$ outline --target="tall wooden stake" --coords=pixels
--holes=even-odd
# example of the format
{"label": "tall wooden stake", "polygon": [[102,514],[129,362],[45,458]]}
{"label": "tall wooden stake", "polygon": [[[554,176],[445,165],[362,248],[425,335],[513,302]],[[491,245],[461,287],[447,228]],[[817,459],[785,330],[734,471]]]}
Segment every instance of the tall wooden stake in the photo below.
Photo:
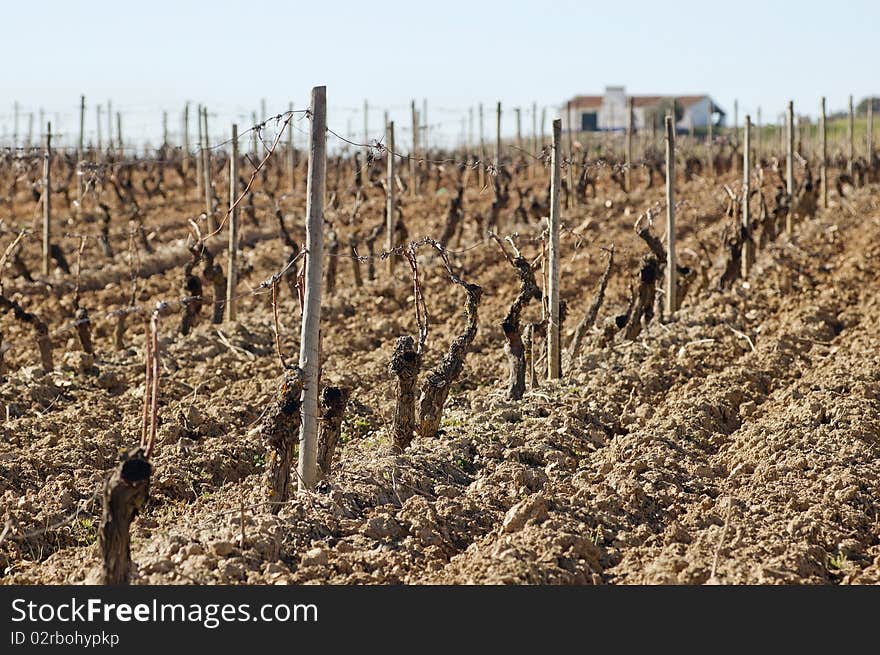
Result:
{"label": "tall wooden stake", "polygon": [[396,219],[395,210],[395,186],[396,182],[395,167],[395,153],[394,121],[389,121],[386,127],[387,160],[386,199],[386,250],[389,254],[387,261],[388,277],[394,274],[395,256],[391,252],[395,244],[395,225]]}
{"label": "tall wooden stake", "polygon": [[849,102],[848,129],[848,158],[847,171],[851,179],[854,173],[854,160],[855,156],[854,139],[854,117],[853,96],[849,95]]}
{"label": "tall wooden stake", "polygon": [[102,150],[102,121],[101,119],[102,107],[100,104],[96,106],[96,152],[95,154],[97,162]]}
{"label": "tall wooden stake", "polygon": [[745,115],[744,134],[743,165],[743,185],[742,228],[746,236],[743,243],[742,258],[742,277],[748,277],[754,256],[750,234],[750,188],[751,166],[750,158],[751,138],[751,119],[749,114]]}
{"label": "tall wooden stake", "polygon": [[869,97],[867,105],[866,147],[867,153],[867,161],[869,169],[873,167],[873,97]]}
{"label": "tall wooden stake", "polygon": [[412,151],[410,157],[410,175],[411,177],[410,192],[411,197],[415,197],[418,192],[417,162],[418,152],[418,115],[415,100],[411,100],[411,107],[412,133]]}
{"label": "tall wooden stake", "polygon": [[738,101],[736,98],[734,101],[734,124],[733,126],[735,136],[738,134]]}
{"label": "tall wooden stake", "polygon": [[51,126],[51,121],[47,125],[43,172],[43,208],[42,271],[43,276],[48,277],[50,270],[51,232],[51,161],[52,157],[51,142],[52,133]]}
{"label": "tall wooden stake", "polygon": [[204,141],[203,150],[203,162],[202,166],[204,178],[203,183],[203,187],[205,203],[205,207],[208,223],[209,231],[214,232],[217,228],[216,221],[213,210],[213,195],[212,184],[210,147],[208,123],[208,111],[205,105],[202,110],[203,134]]}
{"label": "tall wooden stake", "polygon": [[18,142],[19,120],[19,104],[16,100],[13,107],[14,111],[13,138],[13,149],[17,148]]}
{"label": "tall wooden stake", "polygon": [[548,379],[553,380],[561,377],[561,359],[559,313],[559,203],[560,178],[561,119],[553,119],[553,137],[551,157],[551,188],[549,230],[548,275],[548,293],[549,309],[547,333],[548,337],[548,367],[547,371]]}
{"label": "tall wooden stake", "polygon": [[237,197],[237,176],[238,144],[238,124],[232,124],[232,151],[230,159],[229,176],[228,256],[228,270],[225,308],[227,321],[236,321],[236,304],[235,295],[237,284],[238,270],[237,259],[238,233],[238,210],[235,205]]}
{"label": "tall wooden stake", "polygon": [[826,99],[822,96],[820,110],[820,146],[821,150],[820,169],[820,184],[822,204],[823,208],[828,208],[827,169],[827,136],[826,113]]}
{"label": "tall wooden stake", "polygon": [[[251,132],[251,155],[255,161],[258,159],[258,152],[259,148],[258,143],[258,131],[254,128]],[[257,112],[254,110],[251,114],[251,120],[252,126],[256,126],[259,120],[257,116]]]}
{"label": "tall wooden stake", "polygon": [[118,155],[121,159],[124,155],[124,146],[122,128],[121,113],[117,111],[116,114],[116,121],[117,141]]}
{"label": "tall wooden stake", "polygon": [[[369,115],[369,110],[368,101],[364,99],[363,108],[363,144],[369,144],[369,125],[368,121]],[[369,157],[370,149],[368,145],[364,145],[364,165],[366,166]]]}
{"label": "tall wooden stake", "polygon": [[196,167],[197,189],[197,197],[204,197],[204,191],[203,186],[204,184],[204,175],[203,170],[204,156],[203,149],[204,141],[203,134],[202,111],[202,106],[200,103],[197,108],[197,134],[198,138],[197,145]]}
{"label": "tall wooden stake", "polygon": [[714,128],[713,115],[713,106],[710,100],[709,114],[707,128],[707,164],[710,177],[715,178],[714,146],[714,136],[713,132]]}
{"label": "tall wooden stake", "polygon": [[627,192],[632,192],[632,177],[631,173],[633,158],[633,150],[634,110],[634,101],[633,97],[628,97],[627,125],[626,129],[625,156],[626,169],[625,170],[625,184]]}
{"label": "tall wooden stake", "polygon": [[113,122],[112,103],[109,99],[107,102],[107,148],[108,152],[112,152],[114,150],[113,145],[114,141],[113,136]]}
{"label": "tall wooden stake", "polygon": [[294,105],[290,101],[289,106],[290,115],[287,127],[288,132],[287,141],[288,171],[290,192],[294,194],[296,186],[295,172],[296,166],[296,154],[294,140],[294,114],[293,116]]}
{"label": "tall wooden stake", "polygon": [[84,182],[83,177],[82,164],[84,157],[84,142],[85,120],[85,96],[81,94],[80,115],[80,127],[77,154],[77,171],[76,175],[77,181],[77,198],[78,204],[77,211],[81,213],[84,194]]}
{"label": "tall wooden stake", "polygon": [[323,231],[326,158],[326,86],[312,88],[307,188],[305,289],[301,330],[299,367],[303,374],[302,413],[302,426],[298,466],[299,491],[312,491],[317,479],[318,396],[319,392],[321,291],[323,274]]}
{"label": "tall wooden stake", "polygon": [[757,109],[757,125],[755,150],[756,156],[756,164],[760,165],[763,152],[762,147],[762,139],[763,135],[761,109],[760,105]]}
{"label": "tall wooden stake", "polygon": [[480,154],[479,179],[481,188],[486,186],[485,170],[487,157],[486,158],[486,153],[484,133],[484,121],[483,104],[479,102],[478,110],[479,126],[478,124]]}
{"label": "tall wooden stake", "polygon": [[422,104],[422,109],[419,115],[420,127],[421,134],[420,139],[420,143],[426,168],[429,168],[427,153],[429,149],[429,145],[428,108],[427,99],[423,97]]}
{"label": "tall wooden stake", "polygon": [[502,117],[502,105],[499,100],[496,107],[496,137],[495,160],[496,175],[500,173],[501,169],[502,155],[501,123]]}
{"label": "tall wooden stake", "polygon": [[184,107],[183,120],[183,167],[184,173],[188,172],[190,160],[190,156],[189,151],[190,147],[189,140],[189,107],[190,103],[186,102]]}
{"label": "tall wooden stake", "polygon": [[666,179],[667,253],[665,291],[665,311],[667,319],[671,319],[677,309],[677,265],[675,249],[675,216],[674,193],[675,165],[675,121],[673,116],[666,116],[665,120],[666,142]]}
{"label": "tall wooden stake", "polygon": [[573,196],[576,203],[576,195],[574,192],[573,171],[574,167],[573,144],[573,139],[574,127],[572,113],[571,102],[567,102],[567,116],[566,118],[568,130],[567,137],[567,154],[568,158],[567,175],[567,180],[568,192],[566,196],[567,201],[566,208],[571,209],[573,202]]}
{"label": "tall wooden stake", "polygon": [[542,107],[541,113],[540,128],[540,148],[543,149],[546,142],[545,136],[546,114],[546,107]]}
{"label": "tall wooden stake", "polygon": [[514,110],[515,114],[516,126],[516,139],[517,147],[520,151],[520,157],[523,148],[523,144],[521,126],[521,108],[517,106]]}
{"label": "tall wooden stake", "polygon": [[794,183],[794,118],[793,101],[789,101],[788,106],[786,120],[786,136],[787,140],[786,149],[786,190],[792,205],[786,216],[786,232],[791,235],[793,228],[793,211]]}
{"label": "tall wooden stake", "polygon": [[533,101],[532,108],[532,155],[537,156],[539,149],[538,143],[537,112],[537,103]]}

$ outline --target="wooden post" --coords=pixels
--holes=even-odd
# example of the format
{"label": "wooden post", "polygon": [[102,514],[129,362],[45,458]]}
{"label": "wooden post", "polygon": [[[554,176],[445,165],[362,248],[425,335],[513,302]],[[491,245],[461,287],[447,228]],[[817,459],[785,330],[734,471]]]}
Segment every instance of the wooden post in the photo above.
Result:
{"label": "wooden post", "polygon": [[546,107],[542,107],[541,113],[540,130],[540,146],[543,150],[546,141],[545,138],[546,112]]}
{"label": "wooden post", "polygon": [[[251,129],[251,155],[255,161],[258,157],[258,133],[256,129]],[[256,126],[258,122],[257,112],[252,110],[251,115],[251,122],[252,126]]]}
{"label": "wooden post", "polygon": [[567,153],[568,157],[567,178],[568,193],[566,195],[567,202],[566,207],[568,209],[572,208],[573,200],[576,201],[574,190],[573,173],[574,166],[573,147],[573,136],[574,128],[572,114],[571,101],[567,102],[567,125],[568,129],[567,140]]}
{"label": "wooden post", "polygon": [[114,148],[113,147],[113,120],[112,103],[109,99],[107,102],[107,146],[108,152],[112,152]]}
{"label": "wooden post", "polygon": [[395,224],[396,220],[395,211],[395,158],[394,121],[387,122],[386,131],[387,156],[386,203],[386,250],[389,254],[387,261],[388,277],[394,274],[395,256],[389,253],[395,247]]}
{"label": "wooden post", "polygon": [[627,192],[632,192],[632,178],[631,171],[633,159],[633,154],[632,150],[633,142],[634,116],[634,101],[633,97],[628,97],[627,125],[626,129],[625,156],[625,184]]}
{"label": "wooden post", "polygon": [[185,103],[183,118],[183,161],[184,173],[188,172],[189,166],[189,119],[189,102]]}
{"label": "wooden post", "polygon": [[84,191],[84,184],[82,168],[82,164],[84,157],[84,141],[85,119],[85,96],[81,94],[80,115],[80,127],[77,154],[77,170],[76,174],[77,182],[77,213],[82,211]]}
{"label": "wooden post", "polygon": [[521,128],[521,108],[519,107],[514,108],[516,123],[516,139],[517,147],[520,151],[519,156],[522,156],[523,144]]}
{"label": "wooden post", "polygon": [[738,135],[738,101],[736,98],[734,101],[734,123],[733,127],[735,136]]}
{"label": "wooden post", "polygon": [[713,106],[710,99],[709,115],[707,129],[707,165],[709,174],[714,180],[715,174],[714,147],[714,136],[713,132],[714,128],[713,119]]}
{"label": "wooden post", "polygon": [[748,277],[753,259],[754,255],[750,235],[750,187],[751,165],[750,158],[751,136],[751,119],[749,114],[745,115],[744,134],[743,165],[743,185],[742,228],[746,236],[743,243],[742,258],[742,277]]}
{"label": "wooden post", "polygon": [[761,108],[760,105],[757,109],[757,121],[756,144],[755,148],[756,158],[756,164],[760,165],[762,154],[762,123]]}
{"label": "wooden post", "polygon": [[666,181],[667,251],[665,295],[665,307],[666,319],[670,320],[677,309],[677,265],[675,249],[675,216],[674,193],[675,163],[675,121],[674,116],[667,116],[665,120],[666,142]]}
{"label": "wooden post", "polygon": [[[167,150],[168,144],[168,115],[167,111],[163,111],[162,118],[162,127],[163,131],[162,142],[162,147],[163,153]],[[163,156],[164,159],[164,153]]]}
{"label": "wooden post", "polygon": [[561,377],[561,359],[559,313],[559,210],[561,119],[554,119],[553,124],[553,137],[551,157],[551,188],[549,228],[548,277],[548,296],[549,308],[547,332],[548,356],[548,363],[547,374],[550,381]]}
{"label": "wooden post", "polygon": [[[538,144],[537,115],[537,102],[532,102],[532,128],[531,153],[533,157],[537,157],[539,149]],[[534,179],[536,171],[536,160],[531,157],[527,158],[529,175],[529,179]]]}
{"label": "wooden post", "polygon": [[228,267],[226,297],[226,317],[228,321],[236,321],[236,305],[235,296],[238,275],[237,258],[238,232],[238,210],[235,205],[237,197],[237,172],[238,148],[238,124],[232,124],[232,151],[230,159],[229,174],[228,258]]}
{"label": "wooden post", "polygon": [[853,96],[849,95],[849,102],[848,129],[848,158],[847,171],[851,179],[854,173],[854,160],[855,156],[854,143],[854,117]]}
{"label": "wooden post", "polygon": [[318,396],[319,392],[321,290],[323,274],[323,232],[326,159],[326,87],[321,86],[312,88],[311,99],[311,123],[309,145],[306,218],[306,241],[305,288],[301,330],[299,367],[303,374],[302,411],[302,426],[298,466],[298,487],[300,491],[312,491],[317,479]]}
{"label": "wooden post", "polygon": [[[429,148],[429,144],[428,139],[429,135],[428,118],[428,108],[427,99],[423,97],[422,104],[422,110],[419,115],[421,136],[420,141],[423,156],[427,161],[427,155]],[[426,160],[425,164],[428,168],[428,163]]]}
{"label": "wooden post", "polygon": [[873,97],[869,97],[866,110],[867,112],[866,138],[867,162],[869,168],[873,168]]}
{"label": "wooden post", "polygon": [[122,130],[121,113],[116,111],[116,123],[118,156],[121,158],[124,156],[124,146]]}
{"label": "wooden post", "polygon": [[418,156],[418,116],[415,101],[411,100],[411,107],[412,133],[412,151],[410,157],[410,196],[415,197],[418,192],[417,163],[416,160]]}
{"label": "wooden post", "polygon": [[213,194],[211,178],[211,161],[209,140],[208,117],[208,111],[205,105],[202,110],[203,134],[204,141],[203,150],[203,162],[202,166],[204,178],[203,183],[204,199],[209,231],[214,232],[217,228],[215,218],[213,212]]}
{"label": "wooden post", "polygon": [[203,167],[204,157],[203,146],[204,142],[203,135],[202,110],[202,106],[200,103],[197,108],[197,119],[198,135],[197,148],[198,152],[196,159],[197,197],[203,197],[204,191],[203,192],[204,178]]}
{"label": "wooden post", "polygon": [[17,147],[18,143],[19,116],[19,103],[16,101],[13,108],[14,110],[13,142],[12,144],[13,150]]}
{"label": "wooden post", "polygon": [[500,174],[501,169],[502,153],[501,125],[502,113],[502,105],[499,100],[496,107],[496,137],[495,160],[496,175]]}
{"label": "wooden post", "polygon": [[485,172],[486,160],[486,154],[484,134],[484,123],[483,104],[479,103],[478,109],[479,125],[479,138],[480,154],[479,179],[481,188],[486,186]]}
{"label": "wooden post", "polygon": [[51,232],[51,160],[52,156],[51,145],[51,121],[47,125],[45,147],[43,173],[43,207],[42,262],[42,275],[48,277],[50,270]]}
{"label": "wooden post", "polygon": [[537,114],[537,103],[533,101],[532,108],[532,155],[537,156],[539,149],[538,143]]}
{"label": "wooden post", "polygon": [[291,101],[289,104],[290,118],[287,126],[288,134],[287,142],[288,168],[290,192],[294,194],[296,185],[295,175],[296,161],[296,154],[294,145],[294,117],[293,113],[294,105]]}
{"label": "wooden post", "polygon": [[102,121],[101,119],[102,107],[99,103],[96,107],[96,151],[95,155],[97,160],[100,156],[102,149]]}
{"label": "wooden post", "polygon": [[793,196],[794,192],[794,144],[795,140],[794,125],[794,118],[793,101],[789,101],[787,110],[786,121],[786,189],[789,196]]}
{"label": "wooden post", "polygon": [[823,209],[828,207],[827,178],[827,137],[826,114],[826,99],[822,96],[820,110],[820,146],[821,150],[820,169],[820,189]]}
{"label": "wooden post", "polygon": [[[363,108],[363,144],[369,144],[369,129],[368,122],[369,112],[368,101],[364,99]],[[370,149],[368,145],[365,145],[364,150],[364,165],[366,166],[369,157]]]}
{"label": "wooden post", "polygon": [[[422,122],[422,151],[424,155],[427,159],[429,149],[428,140],[431,131],[429,127],[428,118],[428,98],[422,98],[422,113],[419,115]],[[425,162],[426,167],[429,162]]]}
{"label": "wooden post", "polygon": [[85,96],[81,94],[80,115],[80,127],[78,145],[78,159],[81,159],[84,151],[84,141],[85,119]]}

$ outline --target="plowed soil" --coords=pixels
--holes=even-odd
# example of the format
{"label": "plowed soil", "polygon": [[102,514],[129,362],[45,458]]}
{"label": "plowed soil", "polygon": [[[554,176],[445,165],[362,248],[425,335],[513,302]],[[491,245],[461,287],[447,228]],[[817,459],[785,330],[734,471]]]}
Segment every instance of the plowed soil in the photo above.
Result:
{"label": "plowed soil", "polygon": [[[384,260],[376,263],[376,280],[354,286],[351,259],[339,258],[338,285],[322,307],[323,380],[353,389],[333,474],[314,493],[297,496],[273,516],[264,501],[265,446],[257,428],[280,379],[269,296],[263,292],[241,298],[237,324],[212,325],[206,317],[186,338],[178,333],[179,316],[165,317],[160,326],[162,361],[159,435],[149,502],[132,527],[133,584],[295,583],[380,584],[536,583],[823,584],[880,582],[878,487],[880,480],[880,204],[876,185],[831,194],[829,206],[759,252],[751,276],[722,292],[716,285],[721,247],[726,195],[719,182],[698,178],[679,185],[680,259],[704,272],[672,322],[653,321],[635,341],[601,342],[602,325],[627,307],[628,290],[647,247],[632,232],[636,217],[662,199],[662,187],[625,194],[604,178],[587,205],[564,211],[562,295],[569,305],[562,343],[566,344],[591,301],[607,258],[600,246],[616,246],[615,266],[598,325],[560,381],[529,386],[522,401],[505,400],[507,367],[500,324],[519,287],[515,272],[469,218],[492,203],[492,189],[467,189],[464,238],[451,246],[462,277],[484,287],[477,338],[448,400],[439,438],[417,438],[404,454],[392,453],[388,432],[393,400],[388,365],[395,338],[416,331],[409,269],[402,258],[389,278]],[[54,271],[51,287],[5,276],[6,292],[45,319],[54,332],[56,371],[43,375],[31,335],[8,315],[1,318],[7,370],[0,397],[5,416],[0,443],[0,518],[9,529],[0,547],[0,582],[35,584],[78,583],[95,579],[99,487],[120,453],[138,442],[144,382],[144,322],[130,318],[124,351],[113,348],[114,320],[103,315],[129,302],[128,268],[124,239],[111,262],[90,241],[83,255],[83,301],[94,317],[95,356],[83,354],[74,330],[58,330],[71,321],[71,277]],[[193,190],[188,197],[145,205],[157,252],[141,258],[169,263],[141,281],[137,299],[142,306],[181,296],[184,230],[169,227],[200,211]],[[438,362],[463,326],[464,292],[449,282],[437,256],[419,250],[430,329],[422,374]],[[246,293],[283,266],[286,258],[264,199],[257,200],[259,226],[245,224],[241,289]],[[439,236],[449,199],[450,183],[402,205],[410,237]],[[283,286],[279,309],[283,350],[295,362],[298,351],[300,302]],[[518,244],[529,260],[541,254],[538,222],[499,228],[520,233]],[[373,190],[358,219],[363,230],[381,221],[382,191]],[[303,240],[303,200],[283,205],[295,239]],[[347,244],[349,197],[327,215]],[[36,271],[38,243],[30,239],[24,250]],[[541,308],[533,301],[524,320],[537,321]],[[62,242],[72,263],[78,242]],[[20,215],[34,211],[21,199]]]}

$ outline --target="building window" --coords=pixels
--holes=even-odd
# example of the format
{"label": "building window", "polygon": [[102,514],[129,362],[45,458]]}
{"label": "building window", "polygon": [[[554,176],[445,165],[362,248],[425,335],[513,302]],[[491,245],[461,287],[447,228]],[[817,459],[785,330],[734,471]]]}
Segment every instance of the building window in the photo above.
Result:
{"label": "building window", "polygon": [[581,115],[581,131],[597,131],[597,112],[583,112]]}

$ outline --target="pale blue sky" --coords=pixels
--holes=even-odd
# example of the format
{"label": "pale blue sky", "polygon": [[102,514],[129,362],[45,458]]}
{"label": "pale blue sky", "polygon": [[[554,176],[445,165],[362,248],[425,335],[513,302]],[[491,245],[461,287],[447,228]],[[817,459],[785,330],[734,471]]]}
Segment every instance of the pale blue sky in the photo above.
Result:
{"label": "pale blue sky", "polygon": [[[87,94],[89,138],[95,138],[94,104],[110,101],[123,112],[124,132],[155,137],[161,132],[161,111],[168,108],[171,133],[178,133],[183,102],[206,102],[216,115],[211,130],[221,132],[233,119],[246,124],[265,97],[269,114],[286,109],[289,99],[304,107],[312,85],[327,84],[331,128],[362,134],[361,106],[365,97],[376,110],[370,117],[373,138],[381,133],[382,107],[389,107],[400,127],[409,123],[409,100],[428,98],[428,122],[450,139],[459,136],[468,107],[501,99],[506,107],[548,105],[548,123],[556,107],[572,94],[601,92],[606,84],[624,84],[631,93],[710,93],[731,115],[734,97],[740,100],[740,119],[760,105],[766,123],[774,120],[791,97],[798,112],[815,114],[821,94],[828,97],[829,110],[843,109],[851,92],[857,99],[880,91],[880,80],[876,79],[880,1],[720,2],[613,2],[448,0],[444,2],[266,2],[261,0],[198,2],[155,0],[134,3],[104,0],[7,3],[3,15],[0,127],[8,144],[14,100],[22,104],[19,134],[27,132],[27,113],[43,107],[66,135],[76,130],[79,93]],[[505,133],[515,129],[512,111],[504,117]]]}

